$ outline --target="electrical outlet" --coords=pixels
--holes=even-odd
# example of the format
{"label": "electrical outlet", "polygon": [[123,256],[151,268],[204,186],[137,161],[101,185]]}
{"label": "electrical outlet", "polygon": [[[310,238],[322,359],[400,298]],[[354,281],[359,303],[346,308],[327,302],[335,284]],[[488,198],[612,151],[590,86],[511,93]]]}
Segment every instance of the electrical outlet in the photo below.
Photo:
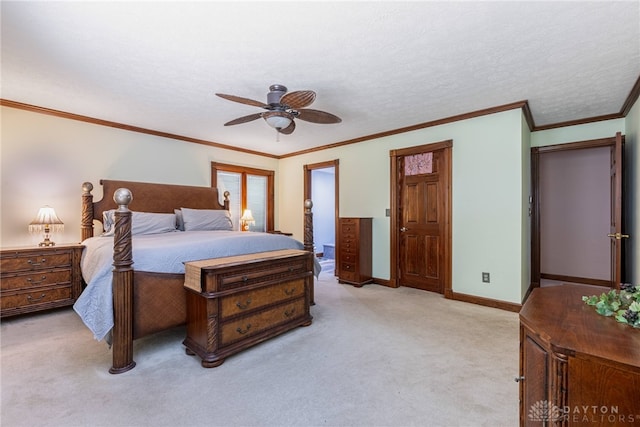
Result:
{"label": "electrical outlet", "polygon": [[488,272],[482,272],[482,282],[485,283],[490,283],[490,273]]}

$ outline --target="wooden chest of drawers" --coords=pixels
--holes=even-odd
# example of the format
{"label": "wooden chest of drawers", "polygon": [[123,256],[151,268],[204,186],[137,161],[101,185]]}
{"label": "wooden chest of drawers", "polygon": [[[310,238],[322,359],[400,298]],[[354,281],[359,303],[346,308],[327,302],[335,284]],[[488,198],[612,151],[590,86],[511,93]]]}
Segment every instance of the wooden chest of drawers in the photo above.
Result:
{"label": "wooden chest of drawers", "polygon": [[187,354],[197,354],[202,360],[202,367],[215,367],[223,363],[226,357],[298,326],[309,326],[312,321],[310,310],[311,291],[313,284],[313,253],[300,250],[280,250],[246,255],[190,262],[185,263],[185,287],[187,291],[187,336],[183,343],[187,350]]}
{"label": "wooden chest of drawers", "polygon": [[42,248],[38,247],[13,248],[1,249],[0,254],[0,295],[1,307],[0,316],[4,317],[43,310],[58,307],[72,305],[81,293],[82,285],[80,266],[80,261],[83,245],[58,245],[58,246]]}
{"label": "wooden chest of drawers", "polygon": [[340,283],[348,283],[359,287],[372,281],[372,218],[339,218],[338,237],[338,254],[337,261],[338,279]]}
{"label": "wooden chest of drawers", "polygon": [[[536,427],[544,426],[615,426],[636,425],[640,419],[640,401],[637,396],[640,389],[640,332],[630,326],[616,322],[614,318],[599,315],[594,308],[582,302],[582,296],[597,295],[610,291],[610,288],[581,285],[565,284],[534,289],[520,311],[520,374],[515,380],[519,382],[520,412],[520,425]],[[539,408],[543,401],[546,407]]]}

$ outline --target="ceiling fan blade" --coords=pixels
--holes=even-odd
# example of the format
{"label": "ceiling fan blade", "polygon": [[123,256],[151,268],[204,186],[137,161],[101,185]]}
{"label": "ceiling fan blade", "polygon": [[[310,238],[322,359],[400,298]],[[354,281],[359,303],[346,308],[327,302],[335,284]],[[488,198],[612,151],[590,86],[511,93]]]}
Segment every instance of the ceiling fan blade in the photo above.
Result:
{"label": "ceiling fan blade", "polygon": [[290,125],[283,129],[279,130],[280,133],[288,135],[292,133],[295,129],[296,126],[294,121],[292,120],[290,124]]}
{"label": "ceiling fan blade", "polygon": [[296,91],[288,93],[282,96],[280,100],[280,104],[285,105],[292,109],[296,109],[303,108],[313,103],[316,97],[315,92],[310,90],[305,90],[301,91]]}
{"label": "ceiling fan blade", "polygon": [[322,124],[329,124],[340,123],[342,120],[338,117],[330,113],[322,111],[311,109],[302,109],[298,111],[297,118],[310,122]]}
{"label": "ceiling fan blade", "polygon": [[262,113],[256,113],[249,115],[238,118],[230,121],[224,124],[224,126],[228,126],[240,124],[252,121],[258,119],[262,117]]}
{"label": "ceiling fan blade", "polygon": [[250,105],[263,108],[267,108],[269,107],[265,104],[261,102],[250,99],[237,96],[218,93],[216,93],[216,95],[222,98],[232,101],[248,105]]}

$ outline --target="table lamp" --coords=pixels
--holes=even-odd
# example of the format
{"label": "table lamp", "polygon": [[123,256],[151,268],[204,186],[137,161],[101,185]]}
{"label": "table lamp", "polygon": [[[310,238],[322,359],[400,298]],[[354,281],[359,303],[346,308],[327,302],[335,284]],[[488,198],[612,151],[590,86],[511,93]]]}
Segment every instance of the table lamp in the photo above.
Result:
{"label": "table lamp", "polygon": [[245,209],[241,218],[240,219],[242,231],[249,231],[249,225],[255,225],[255,221],[252,215],[252,214],[251,210],[247,209]]}
{"label": "table lamp", "polygon": [[49,206],[44,206],[40,208],[36,217],[29,225],[29,229],[30,233],[40,233],[44,232],[44,240],[37,246],[44,247],[55,246],[54,242],[50,240],[50,232],[61,232],[64,228],[63,222],[58,218],[53,208]]}

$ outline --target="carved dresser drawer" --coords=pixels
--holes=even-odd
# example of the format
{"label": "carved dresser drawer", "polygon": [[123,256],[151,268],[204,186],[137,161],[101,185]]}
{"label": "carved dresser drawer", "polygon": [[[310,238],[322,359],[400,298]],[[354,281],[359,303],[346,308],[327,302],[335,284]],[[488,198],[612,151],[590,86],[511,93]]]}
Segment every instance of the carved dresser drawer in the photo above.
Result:
{"label": "carved dresser drawer", "polygon": [[278,325],[284,324],[303,317],[305,313],[304,300],[301,298],[287,304],[282,304],[255,314],[222,323],[220,340],[222,346],[226,346],[235,342],[254,336]]}
{"label": "carved dresser drawer", "polygon": [[0,292],[1,308],[0,315],[4,317],[43,310],[58,307],[72,305],[81,293],[82,287],[82,282],[80,270],[80,261],[83,245],[59,245],[51,247],[30,247],[1,249],[0,254]]}
{"label": "carved dresser drawer", "polygon": [[197,354],[202,360],[203,367],[218,367],[229,356],[256,344],[299,326],[311,325],[310,304],[313,281],[313,253],[300,250],[280,250],[253,254],[189,262],[185,263],[185,288],[187,292],[187,336],[183,343],[188,354]]}

